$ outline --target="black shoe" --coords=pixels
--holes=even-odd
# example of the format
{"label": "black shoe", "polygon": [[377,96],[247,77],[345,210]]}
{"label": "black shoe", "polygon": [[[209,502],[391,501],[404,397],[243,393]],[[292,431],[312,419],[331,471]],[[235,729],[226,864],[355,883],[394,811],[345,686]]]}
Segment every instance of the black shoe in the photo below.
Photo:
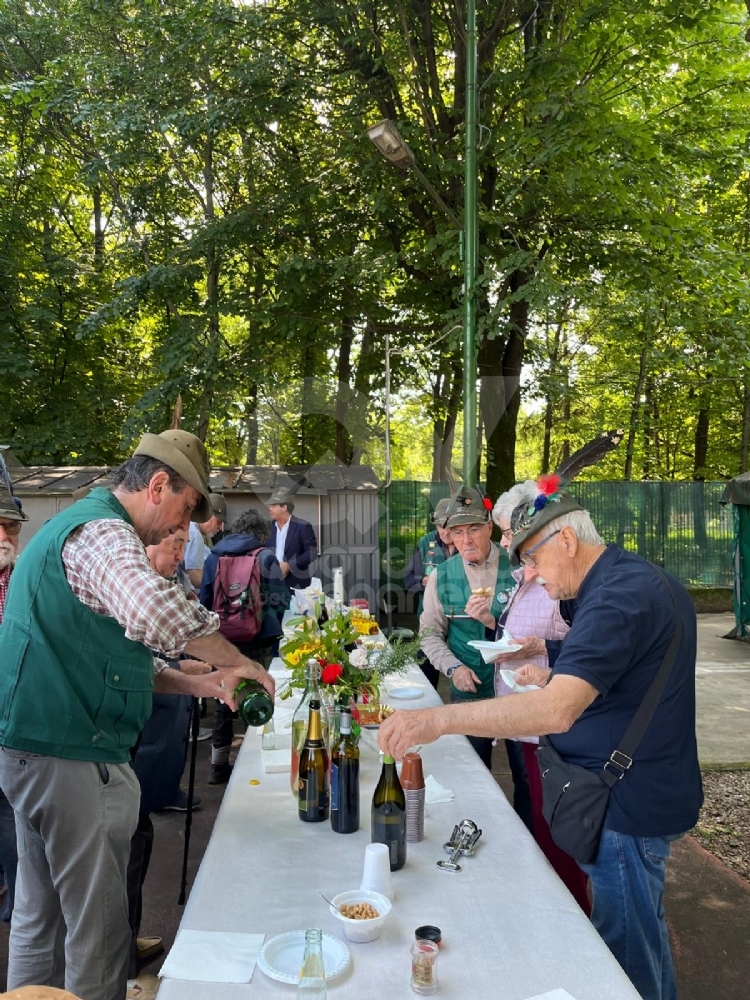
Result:
{"label": "black shoe", "polygon": [[[188,794],[181,788],[179,794],[173,802],[163,808],[161,811],[169,811],[186,812],[188,807]],[[200,797],[194,795],[192,807],[194,811],[201,807],[201,801]]]}
{"label": "black shoe", "polygon": [[212,765],[208,780],[208,784],[213,785],[223,784],[228,782],[233,769],[233,765],[228,763],[216,764]]}

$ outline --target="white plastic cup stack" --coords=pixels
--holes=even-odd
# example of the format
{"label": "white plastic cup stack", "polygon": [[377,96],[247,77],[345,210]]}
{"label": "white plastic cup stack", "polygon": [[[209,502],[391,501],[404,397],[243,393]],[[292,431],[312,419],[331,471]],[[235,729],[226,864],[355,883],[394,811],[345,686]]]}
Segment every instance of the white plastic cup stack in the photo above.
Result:
{"label": "white plastic cup stack", "polygon": [[362,880],[360,888],[366,890],[380,893],[392,901],[395,895],[392,883],[390,864],[390,853],[387,845],[379,843],[372,843],[366,846]]}

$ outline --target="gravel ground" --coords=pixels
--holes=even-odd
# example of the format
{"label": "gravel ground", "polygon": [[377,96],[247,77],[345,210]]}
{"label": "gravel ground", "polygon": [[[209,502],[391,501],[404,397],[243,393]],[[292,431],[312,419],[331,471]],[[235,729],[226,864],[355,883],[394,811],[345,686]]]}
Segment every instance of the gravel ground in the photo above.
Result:
{"label": "gravel ground", "polygon": [[750,881],[750,770],[703,772],[705,800],[698,823],[693,833],[702,846],[711,852],[745,879]]}

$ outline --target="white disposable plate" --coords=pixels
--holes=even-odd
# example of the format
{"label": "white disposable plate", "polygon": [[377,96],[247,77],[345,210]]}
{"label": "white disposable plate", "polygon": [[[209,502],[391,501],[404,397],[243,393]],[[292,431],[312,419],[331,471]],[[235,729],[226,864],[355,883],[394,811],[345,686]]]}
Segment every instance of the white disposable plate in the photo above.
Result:
{"label": "white disposable plate", "polygon": [[[294,931],[279,935],[266,942],[260,953],[257,964],[266,975],[275,980],[297,986],[304,953],[305,931]],[[350,963],[350,954],[348,948],[344,942],[326,933],[322,933],[322,946],[326,980],[331,980],[344,972]]]}
{"label": "white disposable plate", "polygon": [[388,697],[392,699],[401,700],[409,700],[423,697],[424,692],[419,686],[403,686],[401,687],[395,687],[388,690]]}
{"label": "white disposable plate", "polygon": [[522,648],[520,644],[508,643],[502,640],[493,642],[480,640],[469,640],[467,644],[479,650],[485,662],[490,662],[500,654],[516,652]]}

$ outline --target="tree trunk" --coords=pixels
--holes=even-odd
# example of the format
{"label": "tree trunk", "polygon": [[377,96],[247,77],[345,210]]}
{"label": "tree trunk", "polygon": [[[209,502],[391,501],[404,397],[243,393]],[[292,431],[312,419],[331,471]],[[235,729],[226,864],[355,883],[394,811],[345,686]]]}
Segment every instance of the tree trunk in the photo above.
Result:
{"label": "tree trunk", "polygon": [[258,440],[259,430],[257,414],[257,395],[258,387],[257,383],[252,383],[248,389],[248,393],[246,409],[246,431],[247,435],[246,454],[246,465],[257,465]]}
{"label": "tree trunk", "polygon": [[[529,315],[529,302],[523,298],[511,303],[507,341],[498,336],[494,340],[484,337],[479,352],[479,371],[481,379],[480,404],[485,427],[487,459],[486,490],[490,497],[495,498],[515,484],[515,452],[518,414],[520,406],[520,379]],[[528,272],[516,272],[511,283],[512,291],[520,290],[531,279]]]}
{"label": "tree trunk", "polygon": [[550,357],[549,373],[546,396],[544,426],[543,450],[541,472],[546,474],[550,469],[551,448],[551,436],[553,425],[554,404],[557,400],[553,400],[552,389],[553,380],[557,372],[557,368],[562,328],[562,323],[556,323],[552,351]]}
{"label": "tree trunk", "polygon": [[337,461],[350,466],[353,452],[351,436],[346,426],[346,417],[351,398],[351,349],[354,335],[352,318],[348,314],[347,304],[348,295],[345,294],[341,340],[337,363],[336,425],[336,433],[335,454]]}
{"label": "tree trunk", "polygon": [[[220,260],[211,234],[208,242],[206,254],[207,275],[206,281],[207,340],[203,366],[203,391],[200,404],[198,425],[196,433],[200,440],[205,442],[207,436],[212,409],[214,381],[217,373],[220,345],[219,312]],[[209,136],[204,151],[204,169],[203,174],[205,197],[205,221],[208,228],[213,226],[215,216],[214,199],[213,139]]]}
{"label": "tree trunk", "polygon": [[710,417],[709,410],[709,403],[707,397],[704,393],[696,424],[694,446],[694,481],[705,481],[705,471],[708,454]]}
{"label": "tree trunk", "polygon": [[643,476],[644,480],[652,479],[654,464],[654,460],[652,438],[654,421],[653,404],[653,379],[649,374],[645,384],[645,398],[643,414],[643,447],[644,451],[643,462]]}
{"label": "tree trunk", "polygon": [[[445,414],[434,420],[433,450],[433,465],[432,482],[447,482],[447,473],[451,468],[456,425],[462,394],[463,367],[458,358],[454,357],[448,361],[452,365],[451,370],[444,373],[436,383],[436,394],[440,392],[435,404]],[[448,394],[447,404],[442,401],[447,390]]]}
{"label": "tree trunk", "polygon": [[103,266],[104,246],[104,233],[102,223],[102,191],[100,185],[96,184],[93,189],[94,231],[94,266],[96,270],[101,270]]}
{"label": "tree trunk", "polygon": [[624,480],[629,481],[632,477],[633,462],[635,441],[646,370],[646,366],[649,347],[649,343],[647,338],[641,349],[638,374],[631,407],[630,425],[629,429],[624,472]]}

